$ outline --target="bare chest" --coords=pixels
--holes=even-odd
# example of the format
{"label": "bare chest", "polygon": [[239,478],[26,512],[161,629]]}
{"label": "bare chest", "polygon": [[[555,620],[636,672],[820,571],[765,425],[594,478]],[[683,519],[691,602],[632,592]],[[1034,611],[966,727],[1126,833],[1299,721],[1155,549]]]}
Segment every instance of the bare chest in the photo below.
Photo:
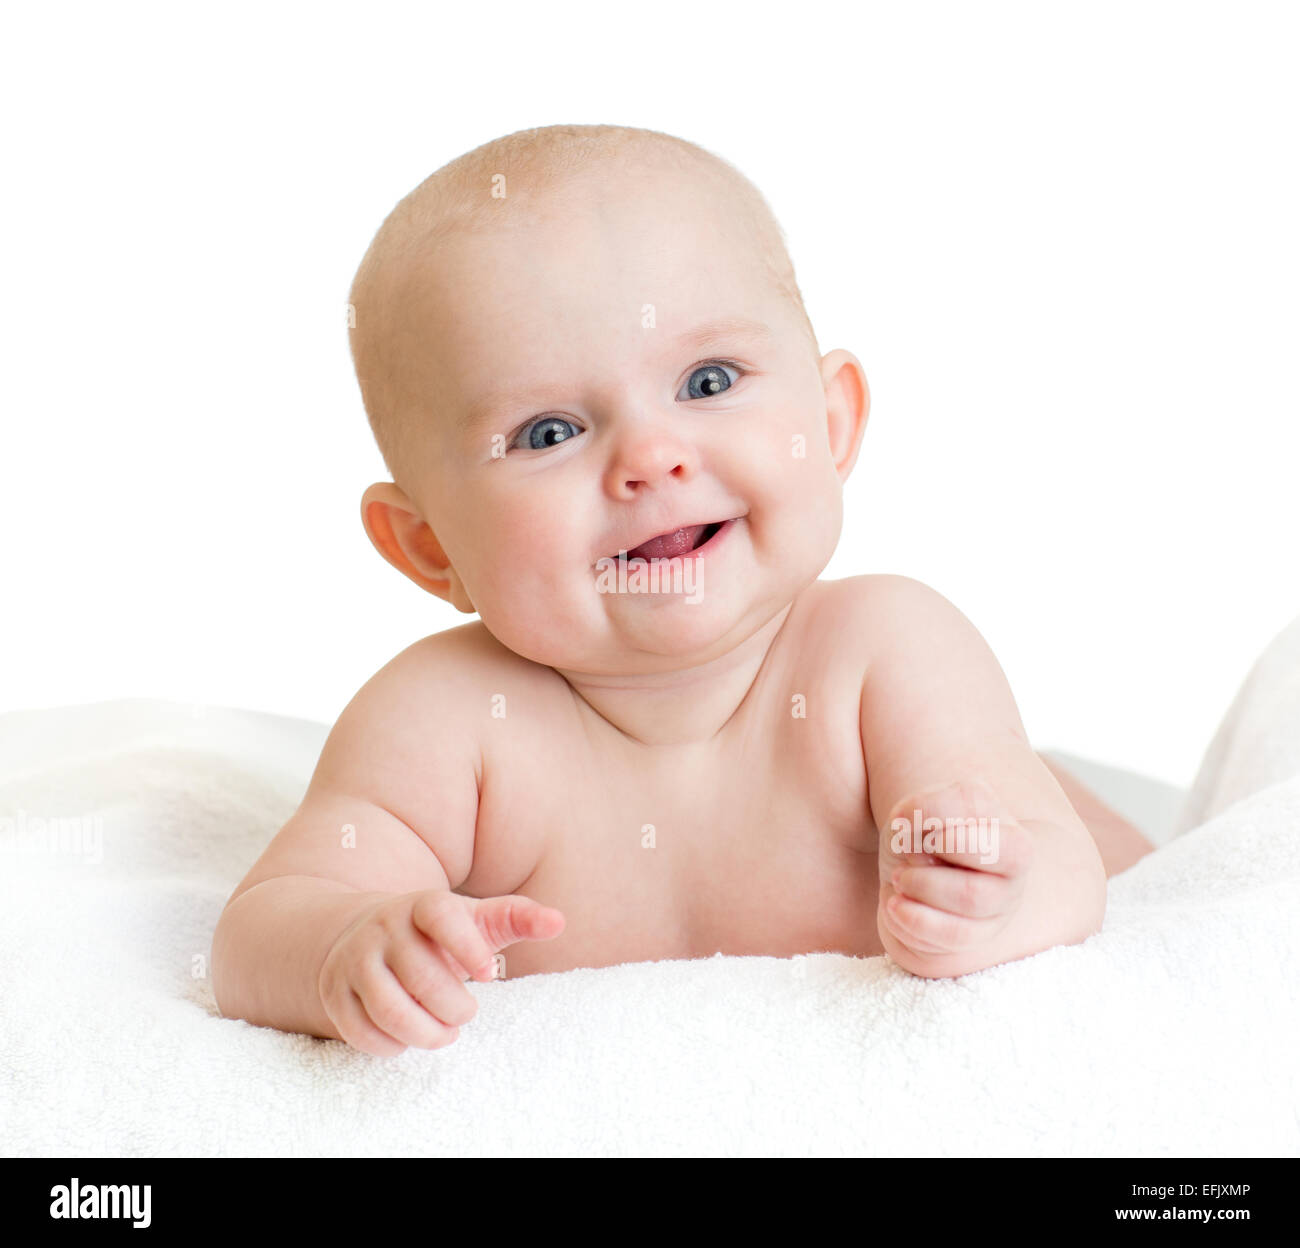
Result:
{"label": "bare chest", "polygon": [[[591,753],[580,741],[549,738],[545,751],[516,751],[509,781],[484,791],[478,835],[485,848],[463,890],[482,897],[515,890],[564,912],[567,926],[561,936],[548,942],[522,942],[504,951],[508,976],[711,954],[788,956],[815,951],[837,951],[865,956],[881,953],[875,919],[878,884],[875,829],[868,810],[866,780],[853,714],[846,713],[833,724],[779,717],[712,752],[635,762]],[[511,874],[523,853],[532,864],[526,875]]]}

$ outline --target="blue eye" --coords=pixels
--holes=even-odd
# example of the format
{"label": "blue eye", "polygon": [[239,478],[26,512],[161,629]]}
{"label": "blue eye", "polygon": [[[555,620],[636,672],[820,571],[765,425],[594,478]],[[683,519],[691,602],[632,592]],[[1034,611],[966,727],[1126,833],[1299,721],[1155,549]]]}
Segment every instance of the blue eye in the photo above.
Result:
{"label": "blue eye", "polygon": [[678,398],[696,399],[711,397],[729,389],[733,383],[726,366],[719,364],[709,364],[697,368],[688,379],[683,393],[679,393]]}
{"label": "blue eye", "polygon": [[567,420],[554,417],[544,417],[520,430],[512,445],[518,446],[521,438],[525,439],[529,450],[543,450],[575,436],[582,431]]}

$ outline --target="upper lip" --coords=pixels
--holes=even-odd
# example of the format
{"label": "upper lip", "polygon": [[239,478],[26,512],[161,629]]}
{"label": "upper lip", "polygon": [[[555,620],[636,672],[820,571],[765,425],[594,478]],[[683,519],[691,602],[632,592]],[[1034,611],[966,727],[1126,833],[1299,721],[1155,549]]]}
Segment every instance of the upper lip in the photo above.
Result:
{"label": "upper lip", "polygon": [[674,533],[681,529],[699,526],[721,525],[739,517],[725,515],[719,516],[715,514],[709,518],[688,520],[670,524],[668,528],[658,528],[639,537],[635,540],[621,544],[610,558],[616,558],[620,552],[629,552],[654,539]]}

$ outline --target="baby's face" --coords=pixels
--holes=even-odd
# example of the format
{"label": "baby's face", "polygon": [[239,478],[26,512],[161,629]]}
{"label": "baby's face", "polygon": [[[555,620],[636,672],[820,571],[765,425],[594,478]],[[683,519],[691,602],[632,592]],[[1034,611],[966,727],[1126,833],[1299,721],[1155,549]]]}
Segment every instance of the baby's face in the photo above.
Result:
{"label": "baby's face", "polygon": [[[719,209],[707,191],[663,176],[610,176],[548,201],[527,227],[461,237],[435,283],[412,280],[404,293],[403,322],[416,328],[409,362],[416,394],[429,397],[407,486],[487,627],[510,650],[559,670],[604,674],[659,671],[716,658],[755,632],[821,572],[833,552],[841,527],[841,474],[829,450],[824,370],[795,310],[775,285],[749,237]],[[686,531],[644,553],[695,559],[678,592],[620,592],[608,561],[680,528]]]}

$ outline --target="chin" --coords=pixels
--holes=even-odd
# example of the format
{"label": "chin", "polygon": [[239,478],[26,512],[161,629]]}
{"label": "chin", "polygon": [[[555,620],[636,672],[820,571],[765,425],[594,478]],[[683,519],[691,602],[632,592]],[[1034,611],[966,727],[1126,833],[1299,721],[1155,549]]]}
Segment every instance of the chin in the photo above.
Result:
{"label": "chin", "polygon": [[628,647],[641,651],[671,657],[706,653],[725,639],[738,623],[734,611],[726,610],[720,602],[710,603],[706,601],[695,604],[683,602],[666,603],[646,612],[644,619],[626,623],[620,632]]}

